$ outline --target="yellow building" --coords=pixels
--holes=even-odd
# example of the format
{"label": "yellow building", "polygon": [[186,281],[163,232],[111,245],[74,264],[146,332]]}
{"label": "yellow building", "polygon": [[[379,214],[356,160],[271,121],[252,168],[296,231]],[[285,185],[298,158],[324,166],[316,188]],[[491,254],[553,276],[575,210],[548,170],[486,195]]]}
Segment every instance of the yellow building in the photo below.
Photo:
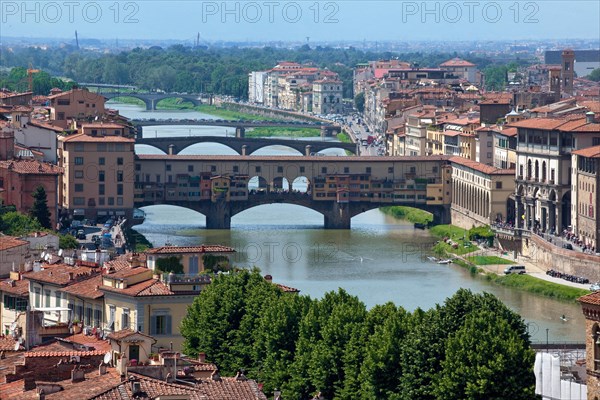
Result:
{"label": "yellow building", "polygon": [[450,160],[452,164],[452,201],[451,212],[452,224],[468,229],[474,226],[489,225],[496,221],[514,221],[515,210],[514,203],[510,198],[515,189],[515,169],[500,169],[460,157],[452,157]]}
{"label": "yellow building", "polygon": [[129,218],[133,208],[134,168],[134,139],[126,137],[127,133],[124,126],[117,124],[102,124],[95,123],[81,125],[82,133],[59,137],[58,153],[59,157],[59,165],[63,167],[64,171],[59,184],[59,204],[62,210],[62,216],[71,216],[90,219],[105,218],[109,216],[125,216]]}
{"label": "yellow building", "polygon": [[0,324],[1,330],[0,334],[5,335],[13,335],[17,337],[22,337],[26,339],[27,333],[27,326],[26,311],[29,304],[29,281],[22,279],[21,273],[17,272],[11,272],[9,279],[0,282]]}
{"label": "yellow building", "polygon": [[595,252],[598,252],[598,247],[600,244],[600,219],[598,216],[598,208],[600,205],[600,196],[598,196],[598,189],[600,186],[600,146],[594,146],[572,152],[572,178],[571,182],[572,190],[573,212],[571,222],[573,231],[584,244]]}
{"label": "yellow building", "polygon": [[168,349],[172,344],[175,350],[180,350],[184,339],[179,332],[179,327],[187,312],[187,308],[198,294],[203,286],[210,282],[205,276],[197,276],[194,281],[188,277],[184,279],[174,279],[168,283],[161,281],[157,276],[153,276],[152,270],[144,267],[132,267],[103,276],[103,283],[99,288],[104,294],[104,310],[106,322],[106,329],[112,332],[126,329],[130,329],[156,338],[155,348]]}
{"label": "yellow building", "polygon": [[89,117],[102,116],[105,112],[105,98],[97,93],[90,92],[86,89],[75,89],[55,94],[48,97],[50,104],[50,119],[57,125],[63,128],[68,128],[70,120],[83,119]]}

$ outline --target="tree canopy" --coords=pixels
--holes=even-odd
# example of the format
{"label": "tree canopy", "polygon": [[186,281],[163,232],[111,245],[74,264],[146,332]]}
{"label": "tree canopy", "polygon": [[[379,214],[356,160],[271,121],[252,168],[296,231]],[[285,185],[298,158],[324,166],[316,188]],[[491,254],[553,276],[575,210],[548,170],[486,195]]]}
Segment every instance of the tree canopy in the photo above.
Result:
{"label": "tree canopy", "polygon": [[462,289],[444,303],[428,311],[418,309],[411,313],[391,303],[368,309],[359,299],[342,290],[326,293],[322,299],[284,293],[261,276],[259,272],[243,270],[237,273],[219,275],[194,301],[182,323],[181,332],[185,339],[184,350],[188,355],[203,352],[227,374],[245,368],[247,375],[263,383],[267,395],[275,388],[282,390],[284,398],[309,399],[319,391],[325,398],[348,399],[513,399],[533,398],[535,378],[533,374],[534,355],[525,325],[521,318],[491,294],[478,294]]}
{"label": "tree canopy", "polygon": [[47,200],[47,196],[44,187],[40,185],[36,189],[32,195],[34,199],[34,202],[30,212],[31,217],[37,219],[41,226],[47,229],[51,229],[50,211],[48,207]]}

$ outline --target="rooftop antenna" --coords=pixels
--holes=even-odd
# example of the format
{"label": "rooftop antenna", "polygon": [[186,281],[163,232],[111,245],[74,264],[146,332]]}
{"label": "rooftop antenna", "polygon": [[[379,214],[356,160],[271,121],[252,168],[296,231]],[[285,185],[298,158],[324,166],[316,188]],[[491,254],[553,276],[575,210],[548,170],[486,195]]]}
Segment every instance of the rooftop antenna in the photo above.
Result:
{"label": "rooftop antenna", "polygon": [[76,45],[77,49],[79,49],[79,45],[78,36],[77,29],[75,32],[75,37]]}
{"label": "rooftop antenna", "polygon": [[198,31],[197,36],[196,43],[196,47],[199,47],[200,45],[200,34]]}
{"label": "rooftop antenna", "polygon": [[310,38],[308,35],[306,38],[306,44],[309,45]]}

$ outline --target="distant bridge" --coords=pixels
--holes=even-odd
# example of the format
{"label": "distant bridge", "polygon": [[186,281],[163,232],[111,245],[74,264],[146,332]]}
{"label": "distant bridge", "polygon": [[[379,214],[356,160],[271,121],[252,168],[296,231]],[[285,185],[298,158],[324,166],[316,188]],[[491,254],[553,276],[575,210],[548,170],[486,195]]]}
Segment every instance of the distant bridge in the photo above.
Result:
{"label": "distant bridge", "polygon": [[136,127],[136,137],[140,139],[143,138],[143,127],[148,126],[163,126],[174,125],[197,126],[212,126],[231,127],[236,129],[236,137],[241,138],[245,137],[245,128],[262,127],[299,128],[312,128],[321,130],[321,136],[332,136],[342,131],[341,126],[333,124],[317,123],[303,123],[268,121],[240,121],[213,119],[179,119],[163,120],[150,119],[146,120],[130,120]]}
{"label": "distant bridge", "polygon": [[136,139],[136,144],[142,144],[151,146],[159,149],[167,154],[176,155],[189,146],[200,143],[217,143],[222,144],[232,149],[241,155],[250,155],[260,149],[268,146],[279,145],[288,147],[294,149],[307,156],[327,149],[338,148],[357,154],[357,144],[328,141],[295,140],[281,139],[257,138],[247,138],[216,136],[189,136],[185,137],[142,138]]}
{"label": "distant bridge", "polygon": [[137,86],[127,85],[109,84],[89,83],[78,83],[79,86],[90,87],[105,88],[116,89],[120,89],[137,90]]}
{"label": "distant bridge", "polygon": [[111,99],[121,97],[130,97],[142,100],[146,106],[146,110],[156,110],[156,104],[163,99],[172,98],[179,98],[191,102],[195,106],[202,104],[201,95],[199,94],[190,94],[168,93],[152,93],[130,92],[96,92],[107,99]]}
{"label": "distant bridge", "polygon": [[[403,205],[426,210],[433,214],[435,223],[446,224],[450,222],[451,184],[450,180],[451,168],[448,156],[408,157],[330,157],[247,156],[179,155],[137,155],[134,195],[136,207],[163,204],[175,205],[195,210],[206,216],[208,229],[230,229],[232,216],[259,205],[278,203],[294,204],[310,208],[324,215],[325,229],[349,229],[352,217],[369,210],[390,205]],[[294,186],[301,181],[305,181],[305,192]],[[294,222],[296,217],[292,213],[286,223]],[[250,188],[251,180],[257,184]]]}

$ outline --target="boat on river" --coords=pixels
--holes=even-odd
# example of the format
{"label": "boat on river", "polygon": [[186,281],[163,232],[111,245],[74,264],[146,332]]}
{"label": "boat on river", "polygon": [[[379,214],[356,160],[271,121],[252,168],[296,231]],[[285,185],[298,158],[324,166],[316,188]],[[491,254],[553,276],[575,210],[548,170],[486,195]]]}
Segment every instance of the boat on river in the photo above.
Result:
{"label": "boat on river", "polygon": [[447,260],[442,260],[438,261],[438,264],[449,264],[453,262],[453,260],[451,259],[445,259]]}

